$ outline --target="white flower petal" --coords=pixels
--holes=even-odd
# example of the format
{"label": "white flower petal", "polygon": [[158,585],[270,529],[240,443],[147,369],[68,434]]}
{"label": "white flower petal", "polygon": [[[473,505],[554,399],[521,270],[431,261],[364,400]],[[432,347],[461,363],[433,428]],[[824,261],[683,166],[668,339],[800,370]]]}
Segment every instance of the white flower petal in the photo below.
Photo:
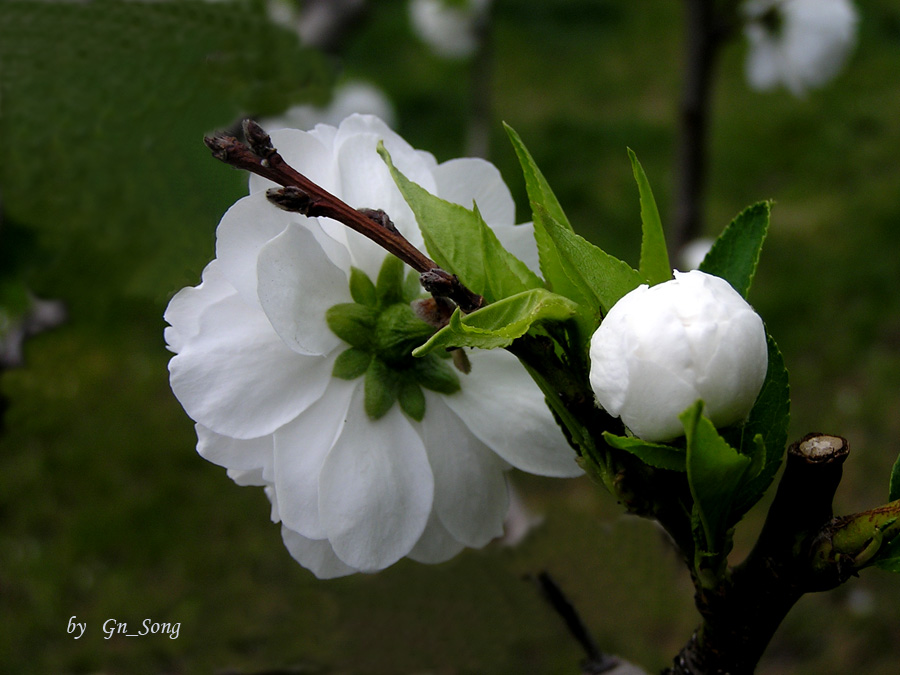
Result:
{"label": "white flower petal", "polygon": [[271,435],[267,435],[252,439],[237,439],[217,434],[200,424],[196,424],[195,428],[198,438],[197,451],[206,460],[223,467],[238,471],[261,470],[263,477],[268,476],[271,480],[273,459],[273,439]]}
{"label": "white flower petal", "polygon": [[507,352],[498,349],[484,352],[475,351],[467,352],[473,368],[469,374],[461,377],[462,391],[446,397],[445,402],[465,423],[477,437],[501,457],[515,467],[534,474],[559,477],[572,477],[583,473],[575,461],[575,453],[568,445],[545,403],[543,395],[516,358]]}
{"label": "white flower petal", "polygon": [[164,335],[168,348],[175,353],[181,351],[185,341],[196,336],[199,331],[199,316],[206,307],[234,292],[234,288],[227,282],[221,272],[218,260],[212,260],[203,271],[201,283],[195,287],[187,287],[179,291],[170,301],[163,318],[171,325],[164,330]]}
{"label": "white flower petal", "polygon": [[219,434],[244,439],[255,438],[268,434],[293,419],[322,395],[329,380],[334,358],[299,355],[289,349],[275,333],[262,311],[246,303],[235,293],[208,307],[199,318],[200,331],[169,363],[170,385],[191,418]]}
{"label": "white flower petal", "polygon": [[[340,192],[340,180],[334,160],[331,144],[320,134],[309,133],[293,129],[278,129],[270,131],[270,137],[274,146],[285,161],[300,173],[327,191],[336,194]],[[263,191],[278,185],[253,173],[250,178],[250,194]]]}
{"label": "white flower petal", "polygon": [[317,540],[309,539],[283,526],[282,537],[285,545],[292,557],[301,565],[311,571],[320,579],[330,579],[349,575],[359,571],[346,564],[337,557],[328,540]]}
{"label": "white flower petal", "polygon": [[422,534],[432,508],[434,490],[433,477],[421,439],[396,405],[378,421],[370,420],[363,409],[362,388],[358,388],[352,400],[343,430],[326,459],[320,475],[319,514],[335,552],[345,563],[361,570],[378,570],[390,565],[409,553]]}
{"label": "white flower petal", "polygon": [[329,328],[325,320],[326,311],[335,304],[352,301],[349,290],[347,273],[335,265],[324,253],[310,228],[292,224],[260,250],[258,258],[258,291],[260,303],[275,330],[287,346],[300,354],[328,354],[343,343]]}
{"label": "white flower petal", "polygon": [[293,421],[274,433],[274,461],[275,487],[279,496],[279,509],[281,517],[286,526],[304,536],[315,539],[322,539],[328,536],[320,521],[318,504],[319,496],[319,476],[325,459],[342,427],[347,414],[353,392],[362,385],[362,380],[346,381],[332,378],[323,397],[305,410]]}
{"label": "white flower petal", "polygon": [[238,201],[225,213],[217,229],[216,254],[223,274],[238,291],[246,302],[251,305],[257,305],[257,272],[256,268],[258,251],[269,241],[283,231],[295,216],[273,206],[266,198],[264,193],[256,193]]}
{"label": "white flower petal", "polygon": [[409,558],[418,562],[428,564],[436,564],[444,562],[455,556],[464,548],[463,544],[455,539],[447,530],[433,512],[422,535],[408,555]]}
{"label": "white flower petal", "polygon": [[486,223],[492,226],[501,225],[512,226],[515,221],[515,206],[511,193],[505,184],[499,171],[494,165],[482,159],[474,158],[462,158],[447,161],[437,166],[433,171],[439,197],[471,209],[474,201]]}
{"label": "white flower petal", "polygon": [[503,523],[509,507],[509,501],[504,462],[472,434],[457,416],[446,405],[441,396],[426,392],[426,412],[422,425],[423,437],[435,480],[434,509],[441,522],[455,539],[470,547],[479,548],[503,534]]}

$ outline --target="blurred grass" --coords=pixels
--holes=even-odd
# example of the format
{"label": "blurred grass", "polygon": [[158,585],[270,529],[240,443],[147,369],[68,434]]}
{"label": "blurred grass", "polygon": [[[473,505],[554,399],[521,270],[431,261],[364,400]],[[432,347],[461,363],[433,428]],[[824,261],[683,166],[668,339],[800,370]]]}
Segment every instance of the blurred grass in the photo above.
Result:
{"label": "blurred grass", "polygon": [[[284,550],[262,491],[237,488],[220,470],[196,456],[192,426],[167,387],[161,317],[167,294],[190,282],[213,253],[213,227],[241,182],[203,155],[198,143],[172,165],[183,191],[168,193],[164,208],[134,189],[106,194],[111,213],[146,213],[140,226],[169,228],[132,236],[114,219],[94,233],[83,225],[87,210],[73,204],[71,228],[64,208],[54,208],[55,228],[39,221],[48,206],[14,208],[17,231],[38,232],[37,243],[25,235],[16,264],[37,292],[69,302],[72,322],[27,343],[27,368],[2,374],[0,389],[12,401],[0,441],[0,672],[73,673],[191,673],[293,666],[301,673],[572,673],[581,654],[524,576],[548,569],[577,604],[603,647],[658,671],[688,637],[695,621],[690,585],[672,552],[650,524],[620,517],[618,507],[584,480],[553,481],[517,475],[529,505],[545,515],[545,524],[516,549],[487,548],[433,567],[404,562],[381,574],[321,583],[296,565]],[[844,434],[854,448],[835,507],[844,513],[883,502],[900,431],[900,227],[899,120],[900,9],[890,0],[872,0],[861,7],[860,43],[846,70],[830,86],[799,101],[783,93],[761,95],[748,90],[742,76],[744,49],[740,40],[728,48],[720,65],[711,142],[709,233],[714,234],[745,205],[774,197],[773,227],[751,297],[785,354],[792,378],[792,439],[812,430]],[[664,218],[672,212],[674,130],[680,63],[680,4],[666,0],[556,0],[497,0],[495,32],[493,153],[525,214],[524,187],[498,121],[506,120],[522,135],[579,230],[615,255],[637,260],[639,207],[624,147],[634,148],[648,173]],[[900,660],[900,584],[895,577],[869,570],[836,592],[805,597],[789,616],[760,667],[763,673],[895,675]],[[371,77],[387,91],[399,110],[399,131],[412,143],[446,160],[462,153],[467,105],[465,64],[438,61],[409,34],[403,1],[379,0],[345,46],[341,63],[348,75]],[[253,112],[258,93],[245,93],[164,122],[180,139],[200,122],[227,124],[240,112]],[[101,624],[109,618],[136,624],[147,619],[182,623],[177,641],[160,636],[103,639]],[[9,213],[12,186],[39,197],[38,184],[8,178],[28,157],[5,155],[3,195]],[[158,125],[168,92],[142,118],[122,100],[106,114]],[[158,164],[138,153],[110,174],[159,173]],[[73,171],[66,187],[92,195],[97,176]],[[105,55],[113,81],[130,45],[113,44]],[[99,131],[76,149],[85,155],[112,151]],[[88,633],[77,642],[65,631],[70,615],[88,623]],[[736,556],[751,543],[760,508],[740,534]],[[83,81],[84,105],[101,96]],[[172,185],[150,176],[157,193]],[[117,233],[114,245],[100,235],[111,228]],[[175,248],[175,264],[157,259]],[[191,228],[187,240],[174,237],[179,228]]]}

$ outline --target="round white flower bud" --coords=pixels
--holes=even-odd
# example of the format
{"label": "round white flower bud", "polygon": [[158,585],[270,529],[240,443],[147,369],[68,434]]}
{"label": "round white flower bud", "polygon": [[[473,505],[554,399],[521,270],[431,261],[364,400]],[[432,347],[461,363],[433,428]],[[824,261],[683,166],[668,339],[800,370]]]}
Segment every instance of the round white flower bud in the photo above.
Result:
{"label": "round white flower bud", "polygon": [[675,279],[652,287],[642,285],[618,300],[592,337],[590,349],[591,366],[590,381],[598,402],[610,414],[617,417],[639,438],[649,441],[667,441],[685,434],[678,416],[700,398],[705,402],[705,412],[717,427],[742,421],[749,413],[761,389],[767,370],[767,346],[763,322],[750,305],[723,279],[696,270],[687,273],[675,272]]}

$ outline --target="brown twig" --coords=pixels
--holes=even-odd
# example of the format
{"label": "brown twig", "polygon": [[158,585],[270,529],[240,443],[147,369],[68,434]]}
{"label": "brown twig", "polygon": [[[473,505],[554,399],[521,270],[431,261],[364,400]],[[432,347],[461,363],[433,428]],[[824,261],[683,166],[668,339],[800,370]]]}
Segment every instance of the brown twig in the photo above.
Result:
{"label": "brown twig", "polygon": [[385,211],[370,209],[355,209],[297,171],[286,162],[274,147],[268,134],[255,121],[245,120],[244,132],[248,145],[231,136],[211,136],[203,139],[215,158],[236,168],[246,170],[279,184],[283,188],[273,188],[267,192],[267,199],[280,208],[311,217],[329,217],[365,236],[421,274],[420,283],[432,296],[452,299],[464,312],[474,311],[485,304],[483,297],[469,290],[456,276],[444,270],[409,242],[395,227]]}

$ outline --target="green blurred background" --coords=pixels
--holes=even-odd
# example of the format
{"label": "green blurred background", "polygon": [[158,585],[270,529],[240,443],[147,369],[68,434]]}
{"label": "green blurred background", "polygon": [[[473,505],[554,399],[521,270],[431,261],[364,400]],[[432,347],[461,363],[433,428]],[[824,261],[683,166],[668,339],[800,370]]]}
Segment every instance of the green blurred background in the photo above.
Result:
{"label": "green blurred background", "polygon": [[[23,306],[26,291],[67,302],[70,321],[25,343],[26,367],[0,373],[0,391],[9,401],[0,438],[0,673],[148,673],[253,672],[289,666],[302,673],[466,674],[575,673],[581,653],[527,577],[548,569],[578,606],[602,648],[659,671],[694,629],[692,586],[677,557],[652,524],[621,516],[620,507],[586,480],[561,481],[514,475],[525,501],[545,521],[517,548],[487,547],[432,568],[405,561],[378,575],[321,582],[290,560],[262,490],[240,488],[194,453],[194,429],[168,388],[162,314],[173,292],[196,281],[213,253],[217,219],[245,188],[245,177],[209,158],[200,137],[247,115],[276,114],[293,102],[326,100],[334,79],[366,78],[384,89],[396,107],[398,132],[442,161],[463,154],[469,91],[469,63],[438,59],[411,33],[405,1],[375,0],[331,56],[301,50],[290,31],[270,26],[260,4],[81,3],[0,2],[0,178],[4,219],[0,233],[0,306],[13,313]],[[831,84],[798,100],[787,94],[749,91],[742,74],[746,45],[739,38],[724,50],[713,103],[707,219],[713,236],[744,206],[764,198],[776,199],[771,232],[751,297],[783,350],[792,377],[792,439],[814,430],[845,435],[853,449],[835,507],[844,514],[883,503],[900,433],[900,214],[900,10],[894,0],[860,2],[859,44],[844,72]],[[610,252],[637,263],[639,208],[625,146],[635,149],[651,179],[664,219],[672,214],[683,5],[672,0],[496,0],[493,27],[491,159],[503,170],[526,220],[524,189],[500,123],[504,119],[522,135],[580,232]],[[761,673],[896,675],[900,670],[900,578],[868,570],[837,591],[805,597],[789,616],[761,663]],[[105,620],[181,622],[180,637],[103,638]],[[739,533],[735,559],[747,552],[763,511],[762,504]],[[79,641],[65,631],[72,615],[89,627]]]}

